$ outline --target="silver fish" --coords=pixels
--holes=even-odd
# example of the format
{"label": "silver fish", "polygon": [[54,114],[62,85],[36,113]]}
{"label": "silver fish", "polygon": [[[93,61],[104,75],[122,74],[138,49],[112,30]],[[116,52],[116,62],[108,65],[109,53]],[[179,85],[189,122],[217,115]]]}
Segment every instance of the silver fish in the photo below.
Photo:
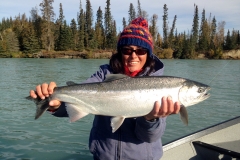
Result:
{"label": "silver fish", "polygon": [[65,103],[67,112],[69,116],[70,122],[74,122],[90,113],[96,115],[112,116],[111,122],[112,132],[115,132],[122,124],[125,118],[136,117],[147,115],[153,108],[155,100],[161,102],[161,98],[164,96],[171,96],[174,103],[175,102],[179,101],[181,105],[180,114],[183,123],[188,124],[188,115],[185,107],[187,107],[198,103],[206,99],[211,95],[207,93],[210,89],[209,86],[198,82],[178,77],[164,76],[158,76],[154,77],[150,76],[133,78],[120,74],[107,75],[105,82],[78,84],[73,84],[73,82],[67,82],[68,86],[58,87],[54,88],[54,93],[42,101],[39,97],[35,99],[31,98],[30,96],[26,98],[35,102],[37,106],[35,119],[39,118],[49,107],[49,101],[55,99]]}

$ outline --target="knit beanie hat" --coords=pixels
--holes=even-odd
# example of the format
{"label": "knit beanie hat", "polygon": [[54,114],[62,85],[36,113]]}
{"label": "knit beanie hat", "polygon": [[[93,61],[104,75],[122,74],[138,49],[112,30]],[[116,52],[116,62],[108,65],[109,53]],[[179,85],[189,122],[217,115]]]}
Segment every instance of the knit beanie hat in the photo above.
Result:
{"label": "knit beanie hat", "polygon": [[148,27],[148,23],[144,18],[140,17],[135,19],[126,27],[125,27],[120,35],[117,46],[118,52],[122,46],[129,45],[134,45],[142,47],[148,49],[148,53],[151,57],[152,56],[153,44],[153,42],[151,34],[149,31]]}

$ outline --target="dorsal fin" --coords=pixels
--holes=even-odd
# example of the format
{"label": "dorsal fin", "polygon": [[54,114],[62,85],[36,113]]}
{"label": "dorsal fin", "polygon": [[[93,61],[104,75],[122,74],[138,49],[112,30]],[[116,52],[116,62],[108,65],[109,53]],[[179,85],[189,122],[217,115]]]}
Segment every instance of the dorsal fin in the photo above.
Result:
{"label": "dorsal fin", "polygon": [[106,76],[106,80],[105,78],[104,82],[108,82],[116,80],[123,79],[129,77],[129,76],[122,74],[107,74]]}
{"label": "dorsal fin", "polygon": [[67,81],[66,84],[69,86],[76,85],[78,84],[72,81]]}

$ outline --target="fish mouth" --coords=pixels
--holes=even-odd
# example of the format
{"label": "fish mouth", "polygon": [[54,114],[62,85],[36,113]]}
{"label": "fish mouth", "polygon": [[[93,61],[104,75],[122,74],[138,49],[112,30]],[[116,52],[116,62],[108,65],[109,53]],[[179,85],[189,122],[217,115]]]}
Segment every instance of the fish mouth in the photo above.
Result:
{"label": "fish mouth", "polygon": [[207,92],[212,88],[208,87],[205,91],[205,92],[202,93],[199,97],[200,100],[203,101],[209,98],[210,97],[210,93]]}

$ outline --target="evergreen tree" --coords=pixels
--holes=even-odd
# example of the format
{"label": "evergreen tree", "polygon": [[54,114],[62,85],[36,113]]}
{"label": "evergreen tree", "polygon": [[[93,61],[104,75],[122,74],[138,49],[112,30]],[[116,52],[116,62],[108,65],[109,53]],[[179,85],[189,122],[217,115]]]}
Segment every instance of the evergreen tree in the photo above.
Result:
{"label": "evergreen tree", "polygon": [[238,29],[237,40],[238,49],[240,49],[240,36],[239,31]]}
{"label": "evergreen tree", "polygon": [[211,26],[210,41],[210,49],[214,49],[215,47],[214,43],[214,39],[216,36],[216,30],[217,28],[215,16],[214,16],[212,20]]}
{"label": "evergreen tree", "polygon": [[94,40],[93,39],[93,33],[92,26],[93,18],[92,7],[90,1],[91,0],[86,0],[86,6],[85,21],[85,35],[84,44],[86,48],[88,48],[90,44],[90,41]]}
{"label": "evergreen tree", "polygon": [[62,47],[58,45],[60,45],[59,43],[59,39],[60,37],[64,37],[64,36],[60,34],[64,34],[63,29],[64,21],[64,17],[62,5],[60,2],[59,12],[59,16],[57,20],[56,20],[54,33],[55,43],[55,49],[58,50],[60,50],[58,49]]}
{"label": "evergreen tree", "polygon": [[114,43],[113,45],[114,41],[113,39],[115,38],[112,31],[113,31],[113,19],[111,14],[110,5],[110,0],[107,0],[106,2],[105,13],[104,17],[105,23],[105,47],[109,49],[112,49],[115,44]]}
{"label": "evergreen tree", "polygon": [[124,16],[122,21],[123,27],[123,29],[127,26],[125,17]]}
{"label": "evergreen tree", "polygon": [[95,26],[95,34],[97,46],[98,49],[103,49],[104,47],[104,34],[103,19],[103,13],[101,9],[101,8],[100,6],[97,12],[97,18]]}
{"label": "evergreen tree", "polygon": [[151,19],[151,25],[149,26],[149,30],[151,34],[153,39],[153,43],[155,43],[157,38],[158,31],[157,22],[158,16],[155,14],[154,14]]}
{"label": "evergreen tree", "polygon": [[208,50],[209,46],[208,47],[209,41],[208,42],[209,36],[209,26],[205,17],[205,9],[203,9],[201,23],[199,33],[199,48],[198,50],[205,52]]}
{"label": "evergreen tree", "polygon": [[84,36],[85,21],[85,14],[82,8],[82,5],[80,0],[80,13],[78,17],[78,32],[79,30],[78,39],[77,50],[79,51],[83,51],[84,49],[84,38],[85,34]]}
{"label": "evergreen tree", "polygon": [[42,36],[42,30],[41,28],[42,20],[39,14],[38,15],[38,11],[37,7],[33,8],[32,8],[31,12],[30,10],[31,16],[31,18],[34,29],[34,31],[36,35],[37,40],[41,50],[42,47],[43,49],[42,44],[41,38]]}
{"label": "evergreen tree", "polygon": [[27,23],[29,24],[25,27],[23,29],[21,33],[19,38],[19,42],[20,50],[24,53],[30,53],[32,54],[37,52],[40,51],[40,47],[38,41],[38,39],[36,35],[34,29],[34,25],[33,27],[32,23]]}
{"label": "evergreen tree", "polygon": [[129,12],[128,10],[129,16],[129,22],[128,20],[129,24],[130,24],[132,20],[136,18],[136,12],[134,7],[132,3],[130,3]]}
{"label": "evergreen tree", "polygon": [[163,48],[168,48],[168,21],[167,23],[168,19],[168,9],[166,4],[164,4],[163,11],[164,11],[163,20]]}
{"label": "evergreen tree", "polygon": [[226,38],[225,47],[226,50],[228,50],[232,49],[232,43],[231,38],[230,31],[228,30]]}
{"label": "evergreen tree", "polygon": [[198,34],[199,26],[198,22],[199,18],[198,13],[198,6],[196,5],[195,7],[194,16],[192,28],[192,32],[191,45],[191,51],[189,59],[190,58],[194,58],[196,55],[195,56],[195,51],[198,40]]}
{"label": "evergreen tree", "polygon": [[137,17],[143,17],[141,6],[140,0],[138,0],[137,14]]}
{"label": "evergreen tree", "polygon": [[44,47],[45,48],[49,51],[54,47],[54,43],[53,28],[52,22],[54,21],[54,17],[55,15],[54,10],[52,4],[55,1],[53,0],[43,0],[40,4],[42,15],[43,22],[42,31],[42,40]]}
{"label": "evergreen tree", "polygon": [[73,43],[71,46],[72,49],[75,50],[76,50],[77,46],[78,36],[77,24],[75,20],[76,19],[72,19],[70,25],[71,33],[73,36],[73,41],[72,39]]}
{"label": "evergreen tree", "polygon": [[174,32],[176,24],[177,17],[175,14],[174,18],[171,29],[169,35],[169,41],[168,39],[169,44],[169,48],[175,49],[173,48],[175,48],[173,44],[174,42]]}
{"label": "evergreen tree", "polygon": [[60,4],[59,8],[60,6],[59,11],[59,16],[57,20],[56,21],[57,24],[62,25],[63,25],[64,21],[64,17],[65,17],[63,13],[62,3],[60,3]]}

